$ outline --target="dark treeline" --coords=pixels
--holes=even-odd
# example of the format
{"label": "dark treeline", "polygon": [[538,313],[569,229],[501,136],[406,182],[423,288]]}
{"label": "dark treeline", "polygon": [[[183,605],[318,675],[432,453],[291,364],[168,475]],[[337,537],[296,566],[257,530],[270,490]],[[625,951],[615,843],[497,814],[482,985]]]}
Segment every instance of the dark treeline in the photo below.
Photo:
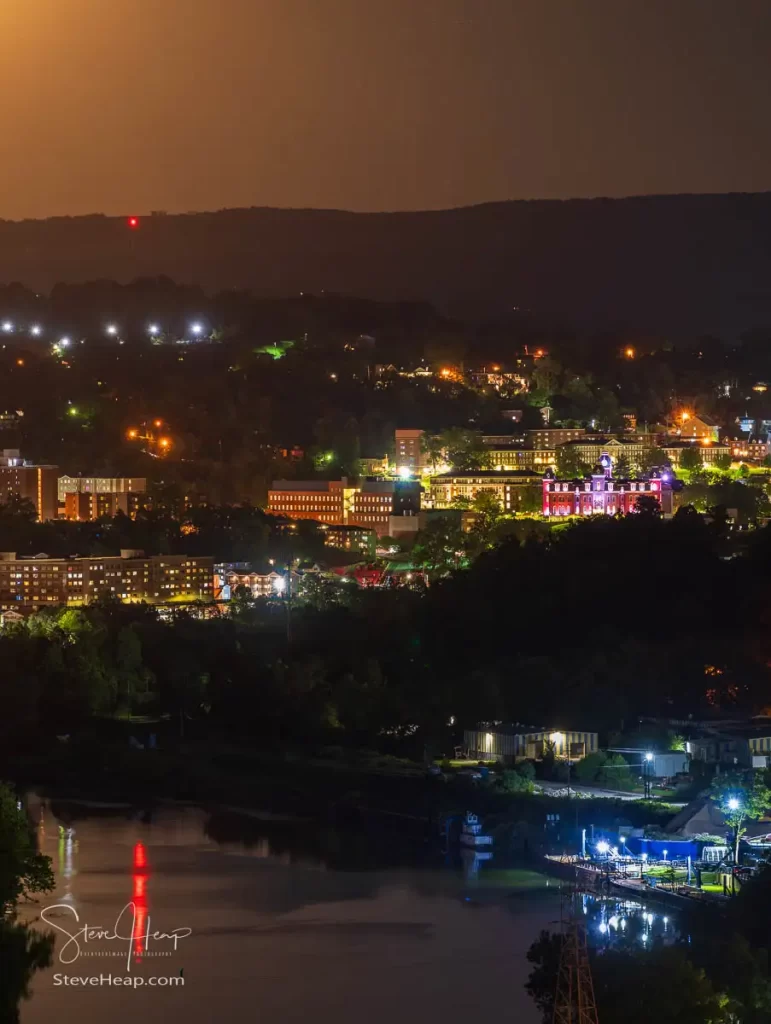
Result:
{"label": "dark treeline", "polygon": [[722,525],[685,513],[666,523],[651,515],[587,522],[523,541],[514,536],[426,590],[360,590],[353,584],[313,581],[292,599],[256,600],[239,593],[228,614],[201,622],[182,613],[164,622],[149,608],[108,604],[39,614],[0,636],[0,720],[6,749],[34,746],[45,735],[75,732],[95,716],[135,713],[171,716],[201,731],[239,736],[269,747],[326,742],[376,747],[402,744],[404,751],[420,756],[425,744],[439,752],[450,749],[456,735],[448,724],[453,715],[458,727],[496,720],[598,730],[602,737],[634,726],[636,716],[697,717],[716,709],[752,712],[770,704],[767,577],[771,566],[771,530],[758,530],[742,549],[729,544]]}

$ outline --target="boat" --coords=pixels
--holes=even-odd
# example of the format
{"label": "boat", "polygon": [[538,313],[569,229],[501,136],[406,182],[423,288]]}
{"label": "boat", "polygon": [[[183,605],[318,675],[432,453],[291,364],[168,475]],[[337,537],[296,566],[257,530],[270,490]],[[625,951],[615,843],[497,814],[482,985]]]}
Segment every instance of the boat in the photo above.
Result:
{"label": "boat", "polygon": [[482,834],[482,828],[477,815],[467,812],[464,820],[460,837],[460,841],[463,846],[472,847],[484,847],[491,846],[493,841],[492,836]]}

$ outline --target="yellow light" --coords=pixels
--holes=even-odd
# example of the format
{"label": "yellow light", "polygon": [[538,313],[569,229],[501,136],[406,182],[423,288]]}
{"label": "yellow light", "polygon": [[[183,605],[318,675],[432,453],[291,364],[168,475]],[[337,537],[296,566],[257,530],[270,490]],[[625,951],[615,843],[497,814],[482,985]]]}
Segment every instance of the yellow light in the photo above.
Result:
{"label": "yellow light", "polygon": [[171,443],[171,441],[167,438],[161,438],[159,442],[159,443],[162,448],[166,448],[170,447]]}
{"label": "yellow light", "polygon": [[557,744],[562,740],[563,734],[559,732],[552,732],[549,737],[551,742]]}
{"label": "yellow light", "polygon": [[157,429],[158,428],[162,426],[163,422],[161,419],[157,419],[155,420],[154,421],[154,425]]}
{"label": "yellow light", "polygon": [[493,372],[499,372],[501,368],[500,365],[494,364],[491,368]]}
{"label": "yellow light", "polygon": [[24,366],[24,359],[20,358],[16,360],[16,364],[21,367],[22,366]]}
{"label": "yellow light", "polygon": [[128,438],[131,439],[135,439],[137,436],[137,430],[135,429],[130,429],[127,434]]}
{"label": "yellow light", "polygon": [[627,347],[625,350],[625,356],[630,359],[633,359],[635,355],[635,350],[631,347]]}
{"label": "yellow light", "polygon": [[451,372],[449,369],[445,368],[441,370],[441,376],[445,378],[449,377]]}
{"label": "yellow light", "polygon": [[681,422],[685,422],[690,419],[690,415],[689,413],[685,411],[681,413]]}
{"label": "yellow light", "polygon": [[706,438],[702,438],[702,444],[707,446],[711,444],[712,442],[711,438],[710,438],[704,437]]}

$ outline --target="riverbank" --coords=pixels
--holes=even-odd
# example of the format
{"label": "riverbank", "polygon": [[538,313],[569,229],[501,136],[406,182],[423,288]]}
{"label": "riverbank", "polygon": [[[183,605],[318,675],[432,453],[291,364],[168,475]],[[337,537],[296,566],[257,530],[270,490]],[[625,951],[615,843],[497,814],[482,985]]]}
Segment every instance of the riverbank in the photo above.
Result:
{"label": "riverbank", "polygon": [[250,814],[336,823],[359,822],[380,817],[394,829],[427,836],[442,833],[449,818],[457,818],[469,809],[479,814],[496,834],[496,843],[506,850],[529,833],[533,841],[542,841],[547,815],[557,814],[566,825],[562,833],[548,835],[549,841],[570,843],[574,828],[613,823],[621,817],[632,826],[662,822],[670,812],[654,805],[601,799],[572,799],[525,793],[509,794],[494,779],[479,781],[460,775],[450,778],[429,774],[420,763],[367,751],[332,749],[264,751],[220,741],[179,742],[160,749],[138,749],[127,743],[109,742],[93,737],[56,745],[0,763],[0,772],[17,786],[75,800],[149,806],[158,801],[171,800],[236,809]]}

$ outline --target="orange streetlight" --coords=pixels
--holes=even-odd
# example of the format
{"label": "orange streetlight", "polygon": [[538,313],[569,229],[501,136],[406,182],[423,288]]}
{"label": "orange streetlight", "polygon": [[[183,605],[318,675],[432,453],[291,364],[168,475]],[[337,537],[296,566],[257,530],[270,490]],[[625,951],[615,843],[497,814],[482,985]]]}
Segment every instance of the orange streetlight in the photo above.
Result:
{"label": "orange streetlight", "polygon": [[19,357],[16,361],[17,366],[23,367],[24,365],[24,359],[20,358]]}
{"label": "orange streetlight", "polygon": [[132,428],[133,429],[128,430],[127,435],[128,439],[136,439],[138,435],[138,431],[137,430]]}
{"label": "orange streetlight", "polygon": [[159,440],[159,444],[162,449],[167,449],[171,446],[171,442],[169,438],[164,437]]}
{"label": "orange streetlight", "polygon": [[153,424],[156,428],[160,428],[164,422],[160,419],[156,419]]}
{"label": "orange streetlight", "polygon": [[627,359],[632,359],[635,357],[635,351],[633,347],[627,347],[624,353]]}

